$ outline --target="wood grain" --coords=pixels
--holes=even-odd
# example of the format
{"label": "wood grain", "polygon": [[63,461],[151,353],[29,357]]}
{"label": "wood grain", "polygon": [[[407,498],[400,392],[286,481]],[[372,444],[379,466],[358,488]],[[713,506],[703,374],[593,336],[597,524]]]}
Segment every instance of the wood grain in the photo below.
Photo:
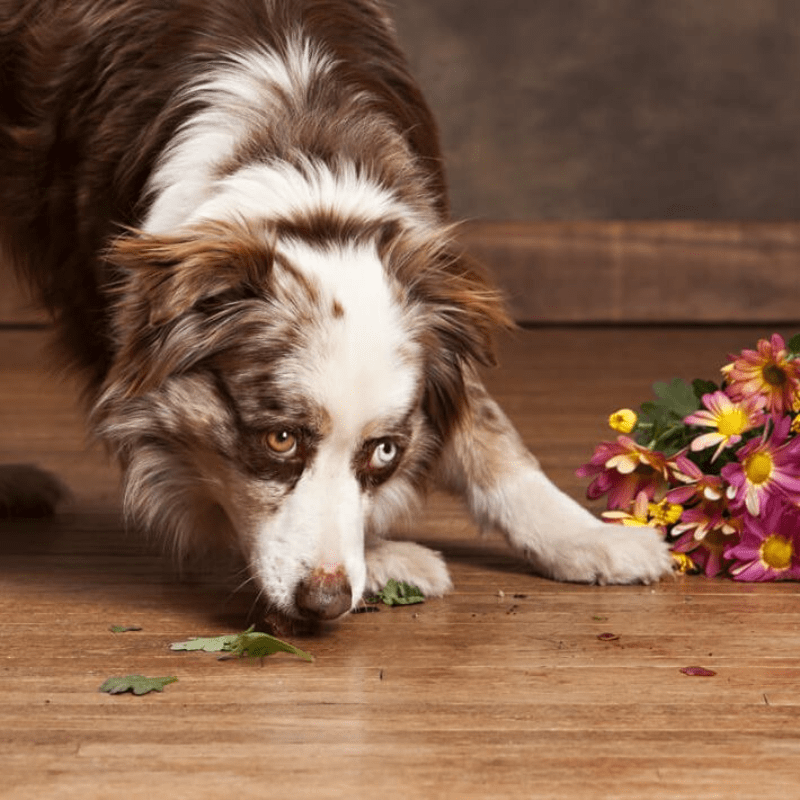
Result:
{"label": "wood grain", "polygon": [[[0,797],[16,800],[196,798],[372,798],[397,795],[450,800],[531,798],[663,800],[796,797],[800,771],[800,594],[797,584],[748,585],[687,576],[651,587],[592,587],[556,584],[531,575],[496,539],[476,539],[470,522],[450,499],[435,496],[424,517],[403,533],[446,552],[457,588],[452,595],[423,605],[349,617],[317,637],[294,640],[316,656],[312,665],[282,654],[259,662],[217,660],[213,654],[172,652],[170,642],[241,629],[253,598],[208,572],[194,571],[180,579],[156,547],[124,531],[119,518],[115,473],[98,449],[85,450],[73,390],[43,373],[41,334],[0,332],[0,461],[33,460],[60,473],[73,489],[75,501],[55,520],[0,522],[0,766]],[[501,343],[501,368],[487,376],[491,386],[557,483],[578,499],[586,487],[573,473],[603,436],[608,411],[646,399],[651,381],[674,376],[714,376],[726,353],[752,343],[770,329],[564,329],[521,332]],[[106,677],[131,673],[180,678],[160,695],[111,697],[96,691]],[[693,664],[713,669],[715,677],[688,677],[679,670]],[[113,634],[110,624],[142,625],[142,632]],[[603,632],[614,632],[618,640],[600,641]]]}
{"label": "wood grain", "polygon": [[514,317],[527,323],[712,323],[775,322],[799,319],[797,278],[800,261],[800,225],[796,223],[666,221],[490,222],[475,222],[464,228],[462,239],[468,250],[485,263],[506,293]]}
{"label": "wood grain", "polygon": [[[800,267],[800,223],[664,221],[477,221],[464,225],[459,236],[464,247],[486,265],[507,297],[514,318],[524,323],[773,323],[800,319],[797,275]],[[44,322],[45,316],[27,300],[0,257],[0,324]]]}

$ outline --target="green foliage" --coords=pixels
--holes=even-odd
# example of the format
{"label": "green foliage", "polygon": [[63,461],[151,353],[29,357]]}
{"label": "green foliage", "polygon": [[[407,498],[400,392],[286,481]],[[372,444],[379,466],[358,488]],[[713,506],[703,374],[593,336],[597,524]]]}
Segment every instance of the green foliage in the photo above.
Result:
{"label": "green foliage", "polygon": [[290,644],[265,633],[255,632],[251,629],[239,635],[231,649],[232,654],[240,656],[248,656],[254,658],[263,658],[278,652],[286,652],[297,656],[307,661],[313,661],[313,657],[306,652]]}
{"label": "green foliage", "polygon": [[688,445],[694,436],[684,423],[684,419],[701,408],[701,395],[715,391],[718,387],[711,382],[698,380],[690,384],[678,377],[669,382],[656,382],[652,388],[658,400],[646,402],[642,404],[634,434],[638,443],[652,450],[659,451],[667,457],[671,457]]}
{"label": "green foliage", "polygon": [[692,385],[679,378],[675,378],[670,382],[657,382],[653,384],[653,390],[663,407],[678,416],[682,419],[700,408],[700,402]]}
{"label": "green foliage", "polygon": [[711,394],[719,390],[720,388],[717,384],[711,381],[700,379],[695,379],[692,383],[692,387],[699,402],[702,400],[702,396],[706,394]]}
{"label": "green foliage", "polygon": [[388,606],[417,604],[425,602],[425,597],[417,587],[407,583],[399,582],[394,579],[390,579],[379,593],[364,599],[369,604],[383,603]]}
{"label": "green foliage", "polygon": [[204,638],[197,638],[183,642],[171,644],[171,650],[188,651],[223,652],[242,657],[263,658],[278,652],[286,652],[297,656],[307,661],[313,661],[313,657],[306,652],[269,634],[254,631],[254,626],[239,634],[229,634],[216,637]]}
{"label": "green foliage", "polygon": [[106,680],[99,689],[99,691],[111,694],[118,694],[130,692],[136,695],[143,695],[153,691],[162,692],[165,686],[178,681],[177,676],[149,678],[139,675],[128,675],[121,677],[112,677]]}
{"label": "green foliage", "polygon": [[228,634],[216,637],[200,638],[193,639],[183,642],[173,643],[170,648],[175,651],[196,651],[201,650],[207,652],[216,652],[229,651],[234,647],[235,643],[242,634]]}
{"label": "green foliage", "polygon": [[800,334],[798,334],[793,337],[787,342],[787,349],[789,352],[789,358],[796,358],[800,357]]}

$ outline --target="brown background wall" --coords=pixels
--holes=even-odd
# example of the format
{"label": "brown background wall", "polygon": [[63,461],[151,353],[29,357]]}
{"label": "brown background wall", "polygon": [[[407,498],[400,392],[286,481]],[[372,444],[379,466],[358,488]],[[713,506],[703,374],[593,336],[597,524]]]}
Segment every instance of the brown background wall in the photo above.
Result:
{"label": "brown background wall", "polygon": [[795,0],[394,0],[394,12],[403,43],[439,117],[449,162],[454,208],[460,216],[511,219],[800,219],[800,3]]}
{"label": "brown background wall", "polygon": [[[796,0],[394,0],[393,11],[403,44],[439,120],[448,164],[454,215],[479,221],[464,234],[468,245],[486,261],[509,296],[517,318],[532,322],[787,319],[798,306],[795,277],[800,251],[800,181],[800,2]],[[0,256],[0,322],[35,320],[5,276]],[[738,225],[739,220],[780,222],[779,226]],[[707,220],[712,225],[680,224],[675,220]],[[641,220],[660,220],[657,226],[637,224]]]}

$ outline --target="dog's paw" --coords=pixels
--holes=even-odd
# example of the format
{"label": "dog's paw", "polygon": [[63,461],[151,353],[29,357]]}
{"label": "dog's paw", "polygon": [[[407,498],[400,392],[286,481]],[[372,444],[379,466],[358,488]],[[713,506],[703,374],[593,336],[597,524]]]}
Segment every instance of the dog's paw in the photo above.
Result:
{"label": "dog's paw", "polygon": [[64,485],[53,475],[32,465],[13,464],[15,465],[0,465],[0,517],[43,517],[53,514],[57,505],[69,495]]}
{"label": "dog's paw", "polygon": [[561,548],[546,558],[530,555],[530,561],[549,577],[559,581],[602,584],[614,584],[653,583],[672,573],[673,561],[669,550],[662,537],[656,530],[646,527],[627,527],[597,522],[577,535],[561,542]]}
{"label": "dog's paw", "polygon": [[378,592],[392,579],[414,585],[427,597],[441,596],[452,589],[452,582],[444,560],[441,554],[413,542],[380,540],[366,550],[367,569],[366,594]]}

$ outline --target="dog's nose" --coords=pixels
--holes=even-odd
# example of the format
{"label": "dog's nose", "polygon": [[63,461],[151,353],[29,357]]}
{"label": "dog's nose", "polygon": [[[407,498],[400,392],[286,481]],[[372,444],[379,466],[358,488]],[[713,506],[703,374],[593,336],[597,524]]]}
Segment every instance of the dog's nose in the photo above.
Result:
{"label": "dog's nose", "polygon": [[301,613],[322,620],[329,620],[337,618],[349,610],[352,604],[352,590],[343,566],[339,565],[331,569],[323,567],[316,568],[300,583],[295,593],[295,602]]}

